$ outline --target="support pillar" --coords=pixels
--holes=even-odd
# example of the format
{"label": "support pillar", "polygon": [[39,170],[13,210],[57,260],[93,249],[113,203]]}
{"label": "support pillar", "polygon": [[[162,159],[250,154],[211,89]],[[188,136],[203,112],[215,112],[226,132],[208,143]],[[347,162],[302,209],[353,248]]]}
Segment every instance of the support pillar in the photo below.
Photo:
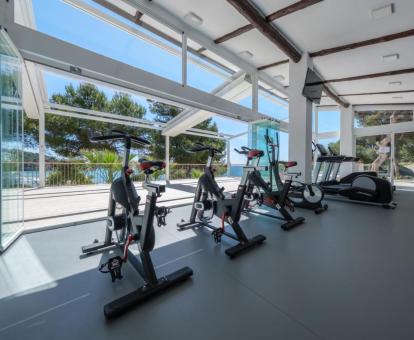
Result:
{"label": "support pillar", "polygon": [[301,173],[300,180],[307,182],[311,182],[312,166],[312,102],[305,98],[302,94],[303,87],[305,83],[306,75],[308,67],[312,69],[312,61],[305,52],[299,63],[294,63],[290,60],[289,71],[289,78],[290,82],[289,91],[289,160],[298,162],[298,165],[291,170]]}
{"label": "support pillar", "polygon": [[45,187],[46,181],[45,157],[45,148],[46,150],[45,141],[45,114],[43,110],[39,111],[39,142],[38,140],[39,146],[39,187]]}
{"label": "support pillar", "polygon": [[[353,119],[354,117],[353,110],[352,106],[345,108],[341,106],[340,109],[340,154],[347,156],[356,156],[355,142],[354,133],[353,135],[354,127],[354,123]],[[346,162],[341,165],[340,174],[341,178],[342,177],[356,170],[354,164],[350,162]]]}
{"label": "support pillar", "polygon": [[170,184],[170,138],[169,136],[165,136],[165,160],[166,166],[165,171],[166,183],[169,184]]}
{"label": "support pillar", "polygon": [[254,112],[258,112],[259,91],[258,78],[257,73],[253,73],[252,75],[251,73],[252,91],[252,109]]}
{"label": "support pillar", "polygon": [[187,86],[187,36],[183,31],[182,36],[182,86]]}
{"label": "support pillar", "polygon": [[227,172],[227,176],[230,176],[231,172],[231,168],[230,151],[230,139],[227,139],[226,142],[226,156]]}

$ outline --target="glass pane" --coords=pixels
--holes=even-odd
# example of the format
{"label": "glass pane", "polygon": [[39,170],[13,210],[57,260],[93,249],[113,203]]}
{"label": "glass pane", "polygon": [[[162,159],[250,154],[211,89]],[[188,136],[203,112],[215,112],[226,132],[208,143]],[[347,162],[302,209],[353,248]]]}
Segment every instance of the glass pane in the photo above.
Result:
{"label": "glass pane", "polygon": [[92,1],[87,1],[86,6],[90,6],[99,12],[103,12],[112,20],[117,20],[118,26],[111,24],[106,21],[78,9],[62,1],[50,0],[34,0],[33,5],[36,29],[42,32],[81,47],[130,65],[150,72],[177,82],[181,82],[181,47],[177,46],[166,39],[160,37],[142,27],[131,22],[110,11],[106,10]]}
{"label": "glass pane", "polygon": [[23,149],[21,86],[21,63],[19,58],[13,53],[13,49],[2,31],[0,33],[0,92],[1,98],[0,102],[1,118],[0,140],[1,150],[1,191],[0,195],[1,205],[0,228],[0,250],[5,248],[23,228],[23,185],[21,178],[23,160],[22,147]]}
{"label": "glass pane", "polygon": [[390,169],[391,163],[390,164],[391,150],[391,135],[377,135],[375,136],[368,136],[360,137],[356,138],[356,154],[360,159],[360,170],[371,171],[377,171],[379,176],[382,177],[389,178],[391,173]]}
{"label": "glass pane", "polygon": [[354,121],[354,126],[357,128],[384,125],[409,121],[413,121],[413,110],[389,110],[387,111],[363,111],[355,112]]}
{"label": "glass pane", "polygon": [[405,133],[395,134],[395,178],[400,182],[407,182],[414,183],[414,132]]}
{"label": "glass pane", "polygon": [[339,131],[340,129],[340,112],[338,111],[319,111],[318,114],[318,133],[328,132],[335,131]]}

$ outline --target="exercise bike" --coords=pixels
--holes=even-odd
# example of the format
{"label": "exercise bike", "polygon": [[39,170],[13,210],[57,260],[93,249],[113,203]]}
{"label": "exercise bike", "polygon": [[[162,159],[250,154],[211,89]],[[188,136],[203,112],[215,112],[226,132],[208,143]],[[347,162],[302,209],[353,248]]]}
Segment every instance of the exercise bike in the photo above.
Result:
{"label": "exercise bike", "polygon": [[[287,208],[293,211],[294,209],[288,198],[293,177],[299,175],[296,173],[287,173],[287,178],[281,190],[276,191],[261,177],[260,169],[266,170],[268,167],[260,167],[259,164],[261,158],[264,154],[263,150],[252,149],[243,146],[240,150],[234,149],[237,153],[245,155],[247,159],[244,169],[248,170],[248,184],[243,206],[246,213],[250,212],[285,221],[281,226],[282,229],[286,231],[290,230],[303,223],[305,219],[302,217],[293,218],[286,208]],[[278,216],[257,210],[257,208],[263,205],[276,210],[282,215]],[[292,163],[286,166],[286,170],[291,166],[297,165]],[[256,160],[255,164],[252,162]]]}
{"label": "exercise bike", "polygon": [[[288,197],[292,204],[296,207],[313,210],[315,214],[320,214],[328,209],[328,204],[323,203],[324,195],[324,191],[321,186],[314,183],[305,183],[295,180],[291,184],[291,188]],[[267,152],[269,164],[269,179],[271,187],[275,186],[276,190],[283,190],[284,184],[280,175],[279,164],[285,166],[290,164],[293,162],[283,162],[279,161],[279,146],[278,135],[276,135],[276,144],[266,131],[265,139],[267,148]]]}
{"label": "exercise bike", "polygon": [[[244,251],[257,245],[262,244],[266,237],[262,235],[257,235],[252,238],[248,238],[241,227],[239,223],[243,207],[244,198],[246,194],[247,186],[248,171],[244,171],[242,179],[237,191],[235,195],[228,195],[224,193],[224,188],[220,188],[216,182],[212,164],[215,156],[221,154],[220,150],[197,142],[190,152],[201,152],[208,151],[208,160],[203,174],[199,179],[191,212],[190,219],[177,224],[178,230],[200,227],[205,227],[210,229],[215,242],[220,244],[223,235],[237,241],[238,244],[225,250],[225,253],[232,258]],[[210,224],[215,215],[221,220],[221,227],[216,227]],[[229,232],[225,228],[225,223],[233,230],[234,234]]]}
{"label": "exercise bike", "polygon": [[[82,252],[87,255],[116,249],[123,254],[114,256],[100,266],[99,271],[103,273],[109,273],[113,282],[122,279],[122,266],[128,262],[138,272],[144,281],[144,285],[134,291],[105,305],[104,314],[107,319],[119,316],[134,306],[186,279],[192,275],[193,271],[188,267],[184,267],[168,275],[158,278],[150,255],[155,243],[154,219],[156,219],[158,227],[166,225],[165,218],[169,211],[166,207],[157,206],[157,199],[165,190],[165,186],[151,183],[149,178],[152,173],[165,168],[165,163],[158,161],[139,160],[140,170],[144,172],[145,176],[143,187],[148,191],[143,212],[139,211],[140,198],[137,193],[131,178],[133,171],[129,166],[130,151],[132,143],[142,146],[147,146],[151,143],[143,138],[134,136],[113,130],[111,135],[96,136],[90,138],[91,142],[97,143],[107,141],[122,141],[124,148],[123,166],[120,177],[114,180],[111,186],[105,237],[104,241],[100,242],[96,240],[92,244],[82,247]],[[139,256],[135,255],[129,248],[135,244],[139,251]],[[123,208],[121,214],[116,211],[117,205]]]}

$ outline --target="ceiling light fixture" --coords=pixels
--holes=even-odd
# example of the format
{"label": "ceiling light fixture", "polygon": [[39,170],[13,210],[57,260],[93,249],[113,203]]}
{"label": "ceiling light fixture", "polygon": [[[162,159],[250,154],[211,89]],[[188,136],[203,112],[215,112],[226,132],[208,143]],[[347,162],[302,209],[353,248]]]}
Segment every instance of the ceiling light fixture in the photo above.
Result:
{"label": "ceiling light fixture", "polygon": [[247,59],[251,59],[253,58],[253,54],[249,51],[246,50],[241,52],[240,51],[239,56],[241,56],[243,58]]}
{"label": "ceiling light fixture", "polygon": [[402,82],[400,81],[394,81],[387,83],[392,86],[401,86],[402,84]]}
{"label": "ceiling light fixture", "polygon": [[397,53],[393,53],[395,54],[386,55],[382,57],[383,62],[393,62],[398,60],[399,58],[399,54]]}
{"label": "ceiling light fixture", "polygon": [[275,75],[273,78],[277,81],[284,81],[285,79],[286,78],[282,75]]}
{"label": "ceiling light fixture", "polygon": [[370,16],[372,20],[375,20],[384,18],[390,16],[394,13],[394,6],[391,2],[391,4],[371,10],[370,12]]}
{"label": "ceiling light fixture", "polygon": [[184,17],[185,22],[193,26],[198,26],[202,25],[203,21],[203,19],[199,16],[196,14],[192,12],[188,12]]}

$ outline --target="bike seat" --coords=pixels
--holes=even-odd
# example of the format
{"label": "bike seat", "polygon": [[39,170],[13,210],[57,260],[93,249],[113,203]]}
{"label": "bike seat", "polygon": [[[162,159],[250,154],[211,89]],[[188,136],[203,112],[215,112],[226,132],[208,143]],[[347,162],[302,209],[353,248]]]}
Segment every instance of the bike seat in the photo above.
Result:
{"label": "bike seat", "polygon": [[159,170],[164,169],[166,166],[165,162],[161,161],[154,161],[143,159],[139,159],[139,167],[141,171],[149,171],[153,172]]}
{"label": "bike seat", "polygon": [[292,167],[297,166],[297,162],[295,161],[289,161],[284,164],[285,166],[285,168],[289,168]]}
{"label": "bike seat", "polygon": [[262,157],[264,154],[264,152],[262,150],[252,149],[248,151],[248,157],[249,159],[258,158]]}

